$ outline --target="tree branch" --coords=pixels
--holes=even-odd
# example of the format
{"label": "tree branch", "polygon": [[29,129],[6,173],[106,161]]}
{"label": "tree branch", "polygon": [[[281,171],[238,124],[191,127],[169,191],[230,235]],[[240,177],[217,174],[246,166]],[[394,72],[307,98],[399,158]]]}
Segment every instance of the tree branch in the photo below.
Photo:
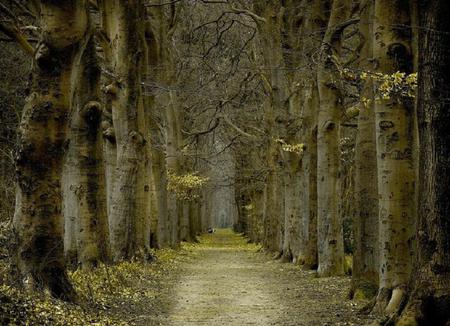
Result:
{"label": "tree branch", "polygon": [[255,140],[259,139],[254,135],[248,133],[241,129],[237,126],[229,119],[224,115],[220,117],[230,126],[240,134],[248,138]]}
{"label": "tree branch", "polygon": [[246,9],[240,9],[233,7],[232,8],[232,12],[236,14],[242,14],[246,15],[250,17],[258,24],[262,22],[266,23],[266,19]]}
{"label": "tree branch", "polygon": [[9,26],[6,24],[0,21],[0,31],[4,33],[7,36],[17,41],[22,49],[29,55],[32,56],[34,55],[35,51],[34,47],[30,44],[24,36],[17,28],[13,26]]}

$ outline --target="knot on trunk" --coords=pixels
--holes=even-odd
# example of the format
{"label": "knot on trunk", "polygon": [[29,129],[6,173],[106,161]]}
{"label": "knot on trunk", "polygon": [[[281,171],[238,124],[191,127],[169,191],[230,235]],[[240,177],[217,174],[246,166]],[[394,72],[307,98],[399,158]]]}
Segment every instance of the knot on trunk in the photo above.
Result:
{"label": "knot on trunk", "polygon": [[395,70],[408,73],[411,73],[413,69],[412,68],[413,63],[412,62],[412,56],[408,48],[404,44],[400,43],[394,43],[389,45],[387,52],[387,54],[395,64]]}
{"label": "knot on trunk", "polygon": [[139,146],[143,146],[145,144],[145,140],[143,136],[140,132],[136,131],[131,131],[129,134],[128,140],[131,142],[132,142]]}
{"label": "knot on trunk", "polygon": [[327,121],[324,125],[324,130],[327,131],[331,131],[335,129],[336,124],[332,121]]}
{"label": "knot on trunk", "polygon": [[98,126],[100,121],[101,116],[102,108],[101,104],[97,101],[89,101],[89,102],[85,104],[81,112],[81,114],[86,123],[90,126]]}

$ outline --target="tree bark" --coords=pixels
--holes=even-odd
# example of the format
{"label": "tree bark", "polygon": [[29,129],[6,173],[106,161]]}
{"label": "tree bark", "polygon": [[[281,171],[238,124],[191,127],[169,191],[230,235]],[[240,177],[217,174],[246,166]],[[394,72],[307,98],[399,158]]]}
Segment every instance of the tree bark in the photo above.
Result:
{"label": "tree bark", "polygon": [[81,74],[76,82],[76,88],[74,92],[74,109],[71,127],[71,145],[74,149],[75,159],[73,167],[76,171],[74,179],[68,179],[69,184],[77,199],[77,243],[78,263],[84,268],[89,268],[97,266],[99,261],[108,261],[108,228],[106,206],[106,198],[102,150],[103,140],[100,126],[102,114],[102,108],[99,98],[99,90],[100,68],[97,63],[94,40],[91,36],[80,63]]}
{"label": "tree bark", "polygon": [[[378,237],[378,202],[377,169],[374,105],[373,86],[372,79],[367,79],[364,83],[361,95],[360,112],[358,118],[358,129],[356,138],[355,157],[355,207],[353,223],[354,242],[352,275],[351,296],[358,299],[369,298],[375,295],[378,288],[378,258],[379,254]],[[365,42],[360,54],[361,58],[360,66],[362,70],[369,70],[368,60],[373,57],[371,37],[373,32],[373,0],[361,2],[360,9],[361,21],[359,31]]]}
{"label": "tree bark", "polygon": [[18,155],[16,161],[16,173],[18,185],[18,192],[14,224],[19,244],[17,257],[19,270],[29,286],[48,288],[53,295],[68,300],[75,299],[75,293],[66,275],[63,248],[63,220],[61,208],[61,177],[64,153],[67,145],[69,118],[73,88],[72,81],[77,80],[78,66],[86,41],[85,37],[88,27],[88,17],[85,0],[58,2],[50,1],[40,1],[41,36],[33,67],[31,93],[27,100],[20,126],[20,135]]}
{"label": "tree bark", "polygon": [[[374,310],[389,315],[398,312],[405,297],[407,289],[407,283],[411,273],[415,223],[416,217],[415,183],[416,165],[415,147],[416,143],[416,133],[414,119],[415,114],[413,100],[392,96],[388,99],[376,99],[375,103],[379,202],[379,233],[380,253],[379,270],[380,278],[377,302]],[[409,3],[401,0],[392,1],[382,0],[375,0],[375,14],[373,48],[374,56],[378,72],[385,74],[392,74],[398,71],[412,74],[413,65],[411,43],[411,20]]]}
{"label": "tree bark", "polygon": [[450,321],[450,204],[448,200],[450,181],[450,136],[449,129],[450,113],[448,100],[450,96],[450,69],[448,63],[450,59],[450,24],[448,18],[450,14],[450,3],[446,1],[422,1],[420,6],[419,59],[418,119],[420,143],[419,166],[419,204],[417,230],[417,245],[411,282],[412,292],[407,305],[397,325],[401,326],[424,325],[434,325],[438,326],[449,325]]}
{"label": "tree bark", "polygon": [[144,119],[139,113],[142,103],[141,80],[141,68],[144,48],[142,42],[143,25],[141,1],[105,0],[103,11],[106,32],[110,41],[112,61],[111,65],[114,81],[106,87],[106,91],[110,97],[112,108],[112,114],[117,151],[116,171],[115,169],[109,220],[111,253],[113,260],[118,261],[130,258],[144,250],[145,246],[136,236],[137,222],[140,218],[140,214],[144,209],[142,201],[144,188],[139,187],[138,176],[143,158],[145,142],[138,119]]}
{"label": "tree bark", "polygon": [[266,126],[266,131],[269,136],[266,143],[268,171],[266,187],[264,228],[265,232],[264,239],[266,247],[270,250],[276,252],[277,256],[282,255],[284,226],[284,193],[283,176],[285,165],[282,159],[280,145],[276,140],[286,138],[286,124],[288,120],[288,86],[284,70],[281,35],[285,8],[279,2],[268,0],[255,3],[255,10],[259,16],[264,17],[265,21],[258,24],[261,40],[261,47],[265,68],[262,74],[268,96],[266,100],[264,113]]}
{"label": "tree bark", "polygon": [[301,256],[297,256],[297,263],[301,264],[306,269],[316,269],[318,266],[318,248],[317,219],[317,116],[315,112],[319,105],[318,92],[316,81],[311,81],[305,92],[304,117],[305,152],[303,156],[303,177],[302,175],[303,185],[302,195],[303,202],[302,206],[301,237]]}
{"label": "tree bark", "polygon": [[340,161],[339,141],[340,137],[340,118],[343,108],[339,86],[334,83],[337,72],[335,59],[339,58],[341,45],[342,29],[339,25],[349,20],[350,8],[348,1],[344,0],[334,0],[328,25],[322,44],[322,56],[317,73],[320,104],[318,115],[318,137],[317,144],[318,158],[317,177],[318,183],[317,187],[318,197],[318,272],[320,276],[344,275],[344,267],[343,228],[340,211],[340,200],[341,196],[339,175]]}

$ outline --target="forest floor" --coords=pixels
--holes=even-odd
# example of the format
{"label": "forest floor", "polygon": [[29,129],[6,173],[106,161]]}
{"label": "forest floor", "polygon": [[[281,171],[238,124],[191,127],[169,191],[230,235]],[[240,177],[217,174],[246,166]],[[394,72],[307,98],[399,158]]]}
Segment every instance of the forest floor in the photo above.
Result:
{"label": "forest floor", "polygon": [[[149,325],[178,326],[201,325],[215,326],[228,325],[326,326],[345,325],[367,325],[370,321],[367,316],[357,314],[364,302],[353,302],[345,298],[350,284],[350,277],[316,278],[314,271],[304,271],[298,266],[274,260],[257,245],[247,243],[245,238],[228,230],[218,230],[215,234],[201,236],[198,243],[183,243],[179,250],[164,249],[155,252],[157,259],[152,263],[128,262],[112,266],[102,266],[90,272],[79,270],[68,273],[80,298],[76,304],[61,302],[44,293],[29,294],[16,288],[0,276],[0,325],[115,325]],[[0,259],[0,272],[3,263]]]}
{"label": "forest floor", "polygon": [[218,230],[215,234],[202,236],[198,244],[184,246],[188,253],[183,261],[170,289],[166,292],[164,313],[157,318],[150,316],[142,321],[142,325],[150,325],[154,324],[179,326],[186,325],[256,325],[260,326],[271,325],[288,326],[313,325],[366,325],[369,321],[367,317],[358,315],[358,311],[364,303],[356,303],[346,299],[349,283],[349,277],[317,278],[314,272],[303,271],[297,266],[280,262],[272,259],[261,251],[258,246],[247,243],[246,239],[228,230]]}

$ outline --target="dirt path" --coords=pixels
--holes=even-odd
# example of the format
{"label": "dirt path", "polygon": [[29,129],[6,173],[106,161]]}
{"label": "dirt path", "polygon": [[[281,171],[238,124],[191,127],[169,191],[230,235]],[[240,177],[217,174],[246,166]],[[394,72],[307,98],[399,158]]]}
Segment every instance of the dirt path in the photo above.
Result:
{"label": "dirt path", "polygon": [[160,325],[188,326],[193,325],[256,325],[260,326],[271,325],[285,326],[290,325],[364,325],[366,321],[357,316],[358,306],[344,298],[349,284],[349,278],[331,278],[321,279],[315,278],[314,273],[302,271],[299,267],[292,264],[285,264],[272,260],[265,254],[258,252],[258,247],[246,243],[245,239],[227,230],[219,230],[215,234],[202,237],[200,244],[187,246],[188,252],[177,280],[171,280],[175,283],[167,295],[167,310],[159,321]]}

